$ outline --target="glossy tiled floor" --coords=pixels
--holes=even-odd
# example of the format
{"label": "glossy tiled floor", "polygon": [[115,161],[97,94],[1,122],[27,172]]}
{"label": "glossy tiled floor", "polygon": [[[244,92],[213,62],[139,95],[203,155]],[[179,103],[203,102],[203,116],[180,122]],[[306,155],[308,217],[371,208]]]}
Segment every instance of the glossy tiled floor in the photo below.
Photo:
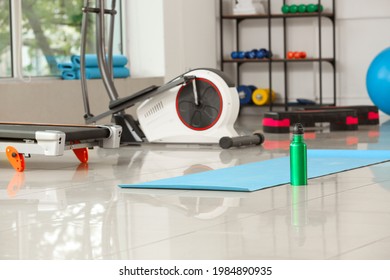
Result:
{"label": "glossy tiled floor", "polygon": [[[52,158],[37,156],[27,160],[27,170],[23,173],[16,173],[9,167],[2,153],[0,184],[0,259],[390,259],[390,162],[310,180],[307,187],[292,188],[290,184],[251,193],[171,190],[142,190],[120,189],[116,184],[144,181],[226,167],[288,155],[289,135],[278,135],[266,134],[266,141],[263,146],[232,150],[222,150],[215,146],[175,145],[145,145],[141,147],[125,147],[112,151],[96,149],[90,153],[90,161],[88,167],[78,164],[70,151],[60,158]],[[384,116],[380,126],[360,127],[359,131],[329,133],[326,128],[306,134],[309,148],[356,149],[390,149],[390,121]],[[241,129],[253,130],[261,128],[259,118],[252,116],[240,117],[239,123]]]}

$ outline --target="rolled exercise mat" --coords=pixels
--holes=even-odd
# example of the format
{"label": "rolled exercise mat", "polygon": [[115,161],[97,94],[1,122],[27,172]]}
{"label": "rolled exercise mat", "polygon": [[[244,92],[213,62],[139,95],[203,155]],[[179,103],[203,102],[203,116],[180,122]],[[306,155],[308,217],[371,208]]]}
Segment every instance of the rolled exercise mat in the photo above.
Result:
{"label": "rolled exercise mat", "polygon": [[63,71],[61,74],[62,79],[65,80],[76,80],[77,78],[76,72],[74,71]]}
{"label": "rolled exercise mat", "polygon": [[[113,77],[116,78],[126,78],[130,76],[130,72],[128,68],[124,67],[114,67],[113,70]],[[101,77],[101,73],[99,69],[100,68],[86,68],[85,71],[87,80],[88,79],[100,79]],[[81,79],[81,75],[80,70],[77,70],[76,73],[77,79]]]}
{"label": "rolled exercise mat", "polygon": [[71,62],[62,62],[64,63],[59,63],[57,64],[57,68],[61,71],[70,71],[75,70],[75,67],[73,63]]}
{"label": "rolled exercise mat", "polygon": [[[113,55],[112,59],[113,65],[113,67],[121,67],[125,66],[128,62],[128,60],[126,56],[122,55]],[[97,55],[93,54],[86,54],[85,57],[85,66],[86,68],[93,67],[98,67],[98,60]],[[70,58],[75,67],[80,68],[80,55],[74,55]]]}

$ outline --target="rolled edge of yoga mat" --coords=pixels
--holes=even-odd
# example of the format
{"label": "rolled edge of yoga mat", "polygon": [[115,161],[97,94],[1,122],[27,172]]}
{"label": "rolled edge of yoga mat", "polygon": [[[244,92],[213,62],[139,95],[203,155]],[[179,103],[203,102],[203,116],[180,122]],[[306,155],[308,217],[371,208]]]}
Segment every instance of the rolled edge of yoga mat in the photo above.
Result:
{"label": "rolled edge of yoga mat", "polygon": [[[130,76],[130,72],[128,68],[124,67],[114,67],[113,70],[113,77],[116,78],[126,78]],[[101,77],[101,73],[99,69],[100,68],[86,68],[85,71],[87,80],[88,79],[100,79]],[[76,78],[79,79],[80,79],[81,75],[80,70],[77,70],[76,73]]]}
{"label": "rolled edge of yoga mat", "polygon": [[[112,61],[113,63],[113,67],[121,67],[125,66],[128,62],[128,60],[126,56],[122,55],[113,55]],[[98,60],[97,55],[93,54],[86,54],[85,57],[85,66],[88,67],[98,67]],[[71,60],[75,67],[81,68],[80,67],[80,55],[72,55]]]}
{"label": "rolled edge of yoga mat", "polygon": [[57,68],[61,71],[70,71],[75,70],[75,67],[73,63],[71,62],[66,62],[62,63],[58,63],[57,65]]}
{"label": "rolled edge of yoga mat", "polygon": [[65,80],[73,80],[77,79],[77,75],[76,75],[75,71],[63,71],[61,74],[62,79]]}

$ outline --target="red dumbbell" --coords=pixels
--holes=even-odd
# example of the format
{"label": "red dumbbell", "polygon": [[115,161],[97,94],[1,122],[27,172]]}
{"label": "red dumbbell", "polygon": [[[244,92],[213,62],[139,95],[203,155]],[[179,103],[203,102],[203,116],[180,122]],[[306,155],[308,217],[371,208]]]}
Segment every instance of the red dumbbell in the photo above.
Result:
{"label": "red dumbbell", "polygon": [[287,59],[293,59],[294,57],[294,52],[290,51],[287,53]]}
{"label": "red dumbbell", "polygon": [[287,59],[305,59],[307,57],[306,52],[297,52],[289,51],[287,54]]}
{"label": "red dumbbell", "polygon": [[302,52],[304,51],[300,52],[299,53],[299,58],[301,59],[305,59],[307,56],[306,52]]}

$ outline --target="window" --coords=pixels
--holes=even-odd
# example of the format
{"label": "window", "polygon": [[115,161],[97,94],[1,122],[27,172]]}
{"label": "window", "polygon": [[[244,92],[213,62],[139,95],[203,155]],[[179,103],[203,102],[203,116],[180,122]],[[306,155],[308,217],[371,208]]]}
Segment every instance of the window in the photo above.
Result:
{"label": "window", "polygon": [[10,19],[9,6],[9,0],[0,0],[0,78],[5,77],[12,77],[12,61],[11,56],[12,58],[11,47]]}
{"label": "window", "polygon": [[[60,74],[56,64],[63,62],[70,61],[71,55],[80,54],[80,44],[83,0],[0,0],[0,40],[0,76],[11,76],[12,70],[11,66],[14,65],[14,69],[22,69],[19,75],[35,77],[40,76],[59,76]],[[94,15],[89,17],[90,25],[87,46],[87,52],[91,53],[95,53],[95,43],[94,24],[96,16]],[[120,20],[117,20],[115,31],[115,44],[114,53],[122,53]],[[11,23],[11,31],[9,22],[10,14],[16,18],[14,26]],[[15,38],[20,38],[20,40],[13,40],[10,45],[10,30]],[[120,15],[120,2],[117,6],[118,15]],[[10,59],[13,50],[15,59]],[[17,26],[16,22],[21,22],[21,26]],[[106,1],[109,8],[111,1]],[[4,36],[6,40],[2,40]]]}

